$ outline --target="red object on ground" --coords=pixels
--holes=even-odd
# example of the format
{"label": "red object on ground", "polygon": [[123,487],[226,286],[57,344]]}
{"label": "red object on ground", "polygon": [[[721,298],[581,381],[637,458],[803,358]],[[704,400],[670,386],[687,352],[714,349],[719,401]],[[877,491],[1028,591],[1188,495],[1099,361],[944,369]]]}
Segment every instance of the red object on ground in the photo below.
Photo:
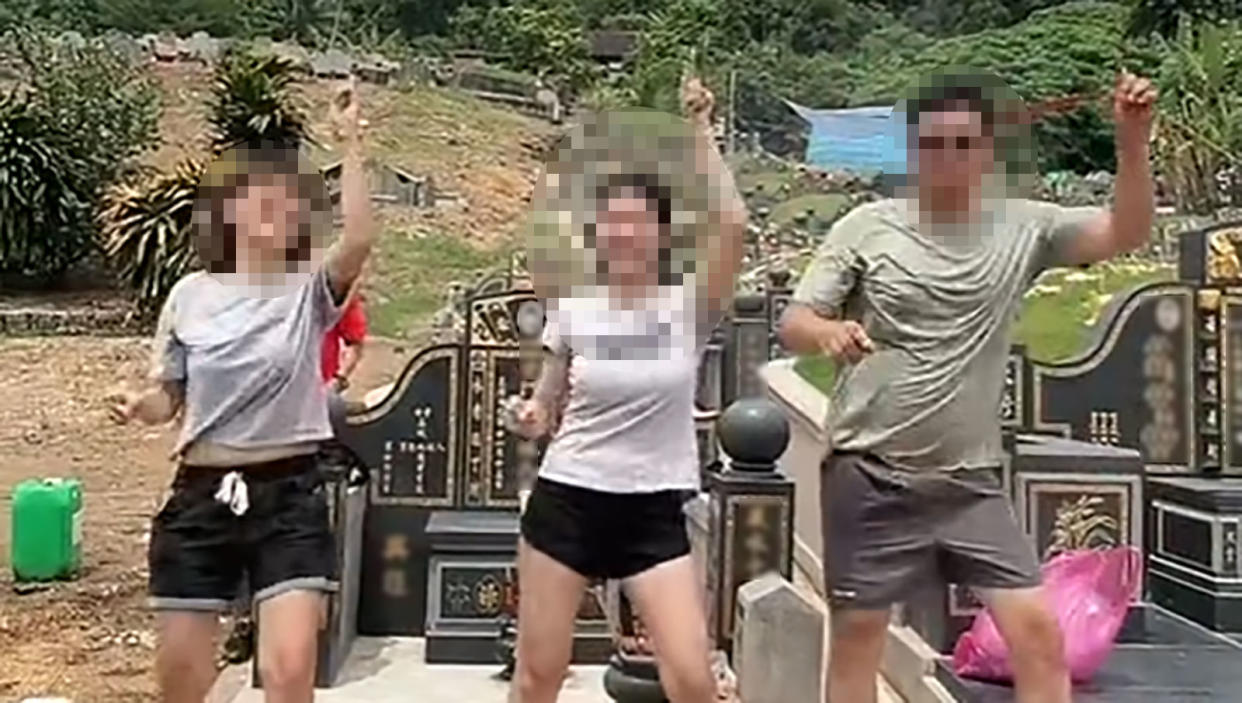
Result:
{"label": "red object on ground", "polygon": [[[1075,551],[1059,554],[1043,566],[1044,591],[1063,633],[1066,662],[1074,682],[1087,682],[1106,661],[1112,650],[1129,608],[1139,595],[1143,569],[1142,554],[1132,546],[1112,549]],[[1013,676],[1007,649],[990,614],[984,611],[977,615],[971,627],[958,641],[953,654],[954,669],[959,676],[1012,683]]]}
{"label": "red object on ground", "polygon": [[363,341],[367,332],[367,323],[360,295],[354,295],[347,303],[337,324],[327,332],[323,341],[321,364],[324,383],[331,381],[336,375],[340,367],[341,343],[357,344]]}

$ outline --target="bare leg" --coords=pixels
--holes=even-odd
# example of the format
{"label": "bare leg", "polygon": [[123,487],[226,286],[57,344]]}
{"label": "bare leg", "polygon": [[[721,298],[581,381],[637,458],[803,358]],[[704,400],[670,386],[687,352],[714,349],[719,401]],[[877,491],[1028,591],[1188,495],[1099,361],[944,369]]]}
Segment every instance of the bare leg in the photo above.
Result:
{"label": "bare leg", "polygon": [[709,641],[701,594],[692,560],[687,556],[657,566],[631,579],[627,586],[641,619],[651,635],[663,688],[671,703],[714,703],[716,696],[715,679],[711,669]]}
{"label": "bare leg", "polygon": [[980,592],[1010,652],[1010,660],[1015,678],[1016,700],[1020,703],[1069,703],[1071,699],[1071,685],[1064,657],[1063,637],[1058,622],[1048,606],[1041,588],[987,589]]}
{"label": "bare leg", "polygon": [[318,634],[324,618],[325,596],[319,592],[294,590],[277,595],[258,604],[259,624],[258,660],[266,703],[311,703],[314,698],[314,681],[316,673]]}
{"label": "bare leg", "polygon": [[828,675],[826,690],[827,703],[876,703],[877,697],[876,681],[883,653],[886,631],[890,615],[890,610],[841,609],[832,614]]}
{"label": "bare leg", "polygon": [[516,669],[509,697],[510,703],[555,703],[571,659],[574,623],[586,586],[586,578],[521,540],[519,547],[519,604]]}
{"label": "bare leg", "polygon": [[218,613],[167,611],[158,613],[159,643],[156,660],[156,673],[161,703],[203,703],[217,676],[215,664],[215,644],[218,632]]}

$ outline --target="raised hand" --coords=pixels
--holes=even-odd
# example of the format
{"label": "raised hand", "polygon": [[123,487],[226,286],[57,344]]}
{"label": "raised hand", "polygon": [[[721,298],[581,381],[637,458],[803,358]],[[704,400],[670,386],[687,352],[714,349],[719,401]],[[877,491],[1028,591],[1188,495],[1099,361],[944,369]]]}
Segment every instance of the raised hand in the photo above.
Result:
{"label": "raised hand", "polygon": [[1146,141],[1149,136],[1158,92],[1150,80],[1124,71],[1117,76],[1113,99],[1113,115],[1119,139],[1136,138]]}
{"label": "raised hand", "polygon": [[681,93],[681,102],[683,111],[687,118],[698,126],[710,125],[711,117],[715,102],[714,95],[702,82],[697,76],[688,75],[682,80]]}

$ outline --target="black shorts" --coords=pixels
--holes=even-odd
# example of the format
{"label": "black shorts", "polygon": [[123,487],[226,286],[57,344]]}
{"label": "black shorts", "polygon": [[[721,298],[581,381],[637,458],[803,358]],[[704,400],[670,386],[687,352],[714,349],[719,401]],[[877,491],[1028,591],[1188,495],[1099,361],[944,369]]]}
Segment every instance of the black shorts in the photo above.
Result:
{"label": "black shorts", "polygon": [[[257,465],[230,469],[182,466],[177,473],[170,498],[153,521],[149,550],[149,591],[153,608],[165,610],[228,611],[239,594],[239,586],[245,576],[254,603],[291,590],[335,591],[335,541],[330,529],[324,479],[314,454]],[[214,497],[225,475],[236,470],[244,477],[250,507],[240,516]]]}
{"label": "black shorts", "polygon": [[521,522],[521,533],[527,544],[587,578],[624,579],[641,573],[661,564],[690,554],[690,547],[683,508],[689,493],[675,490],[652,493],[621,494],[596,491],[539,478],[529,497]]}
{"label": "black shorts", "polygon": [[838,608],[882,609],[901,601],[928,583],[959,584],[977,588],[1014,589],[1038,586],[1042,577],[1032,541],[1021,531],[994,470],[915,474],[893,469],[875,456],[852,453],[835,453],[825,460],[821,479],[826,583],[831,602]]}

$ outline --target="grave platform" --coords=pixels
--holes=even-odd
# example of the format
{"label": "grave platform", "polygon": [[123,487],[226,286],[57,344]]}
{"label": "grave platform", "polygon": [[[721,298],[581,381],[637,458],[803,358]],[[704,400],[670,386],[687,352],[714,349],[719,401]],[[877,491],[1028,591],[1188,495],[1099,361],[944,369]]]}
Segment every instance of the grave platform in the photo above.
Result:
{"label": "grave platform", "polygon": [[[501,666],[431,665],[426,663],[426,644],[423,638],[360,638],[355,644],[334,688],[316,690],[317,703],[455,703],[504,703],[507,699],[508,683],[493,678]],[[603,688],[604,666],[573,666],[564,684],[557,703],[611,703]],[[231,695],[218,695],[208,700],[224,703],[262,703],[264,694],[259,690],[245,687]]]}
{"label": "grave platform", "polygon": [[[1221,703],[1239,700],[1239,692],[1242,688],[1242,644],[1235,638],[1226,637],[1157,606],[1138,606],[1132,613],[1119,637],[1117,647],[1108,661],[1091,683],[1075,687],[1074,700],[1078,703]],[[937,665],[937,678],[960,703],[1008,703],[1015,700],[1012,687],[962,679],[953,674],[950,660],[944,659]]]}

